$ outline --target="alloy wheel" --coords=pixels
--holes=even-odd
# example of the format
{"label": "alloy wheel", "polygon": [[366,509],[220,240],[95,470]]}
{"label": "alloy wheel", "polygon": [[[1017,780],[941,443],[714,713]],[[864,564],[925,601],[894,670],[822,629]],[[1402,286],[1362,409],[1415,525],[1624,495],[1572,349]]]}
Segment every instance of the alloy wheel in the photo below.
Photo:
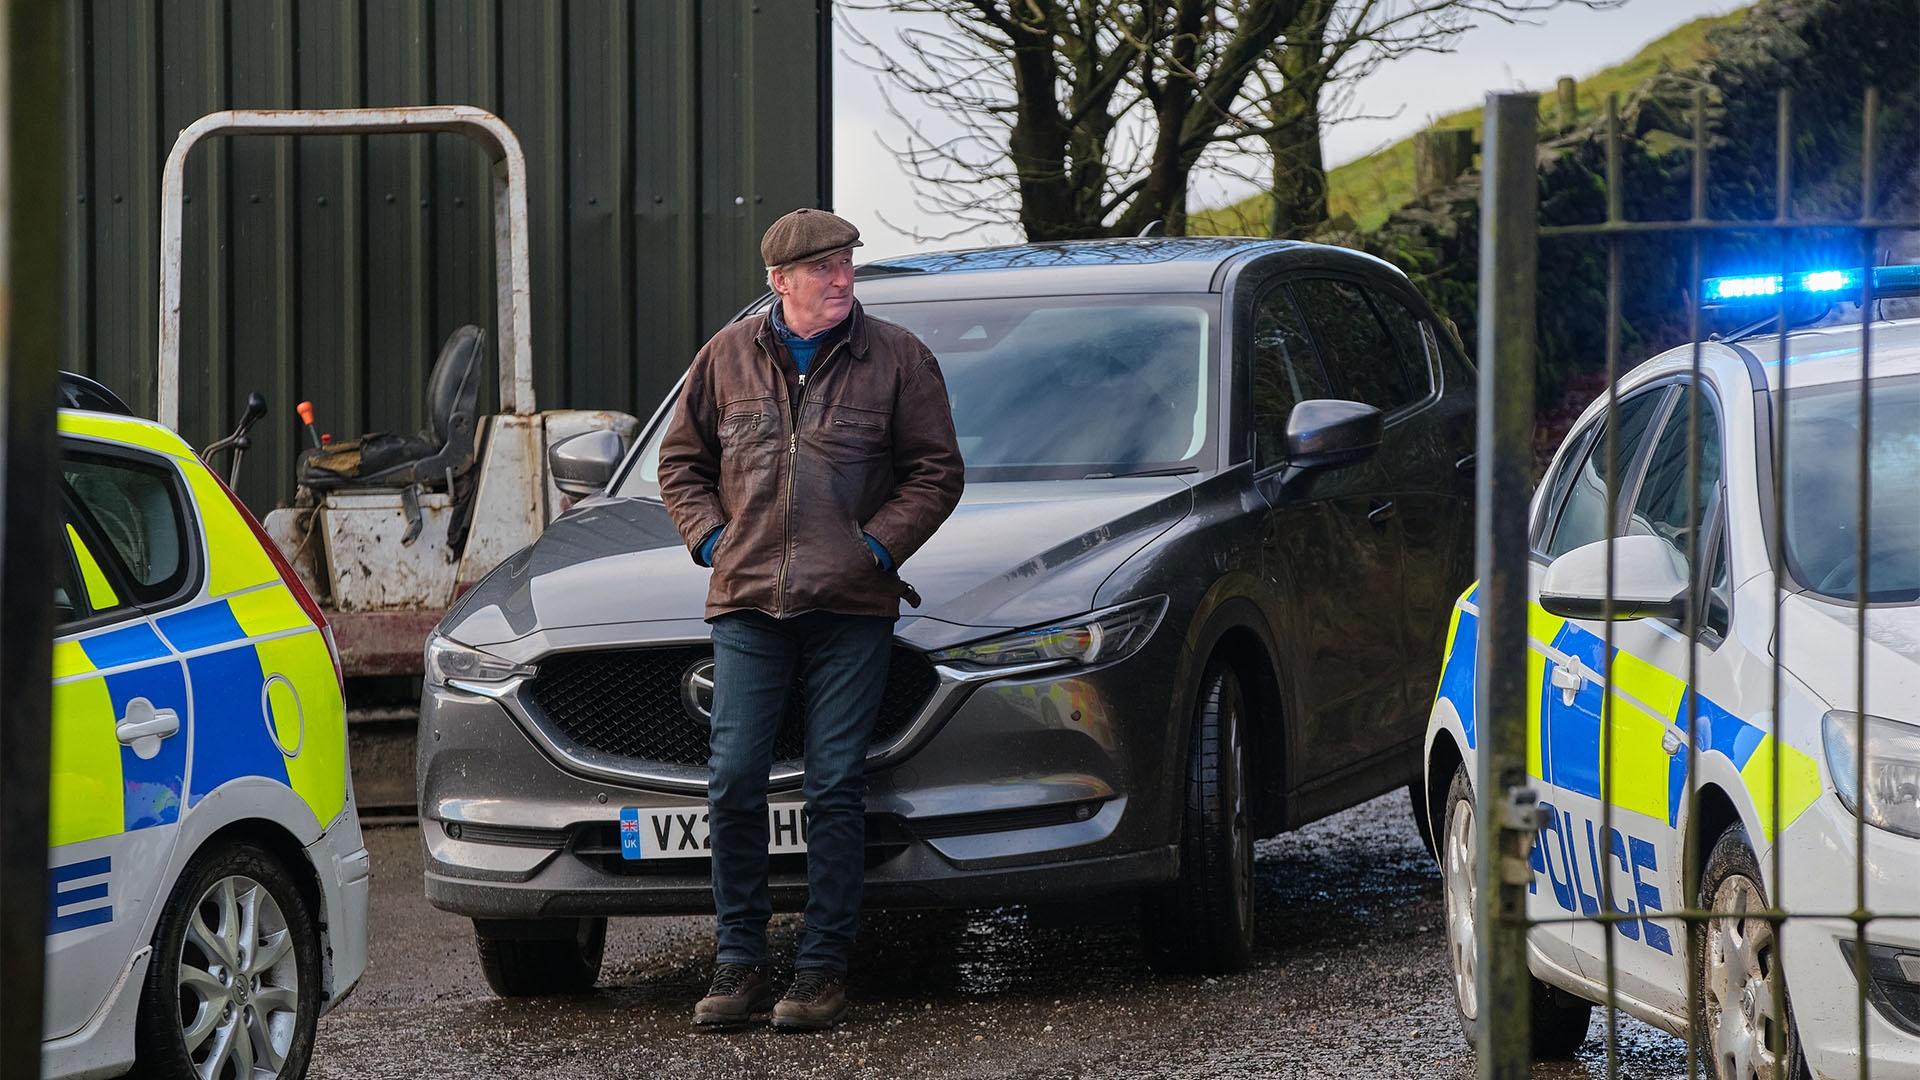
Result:
{"label": "alloy wheel", "polygon": [[1462,1016],[1471,1021],[1477,1019],[1476,959],[1477,953],[1475,851],[1475,824],[1473,803],[1469,800],[1459,800],[1447,818],[1443,870],[1447,939],[1454,977],[1456,995]]}
{"label": "alloy wheel", "polygon": [[178,966],[179,1013],[182,1036],[191,1066],[202,1080],[268,1080],[279,1075],[294,1040],[299,1007],[298,972],[293,935],[279,903],[263,885],[249,877],[236,875],[219,879],[197,900],[187,926]]}
{"label": "alloy wheel", "polygon": [[1766,907],[1756,883],[1736,873],[1722,881],[1713,895],[1713,911],[1728,913],[1709,922],[1705,947],[1705,1024],[1714,1059],[1716,1075],[1724,1080],[1779,1080],[1783,1075],[1774,1046],[1784,1023],[1777,1006],[1782,997],[1774,925],[1766,919],[1745,914]]}

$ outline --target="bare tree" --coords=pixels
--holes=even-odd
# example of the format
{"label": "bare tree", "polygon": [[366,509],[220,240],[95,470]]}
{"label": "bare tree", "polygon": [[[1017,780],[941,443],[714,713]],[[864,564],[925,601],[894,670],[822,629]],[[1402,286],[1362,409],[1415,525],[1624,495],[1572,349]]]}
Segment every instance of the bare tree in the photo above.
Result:
{"label": "bare tree", "polygon": [[[921,208],[953,224],[946,237],[989,224],[1018,223],[1032,241],[1136,234],[1158,222],[1171,234],[1185,233],[1189,184],[1200,164],[1258,146],[1269,163],[1274,208],[1266,225],[1274,235],[1303,235],[1327,219],[1322,133],[1330,116],[1340,116],[1341,87],[1390,59],[1418,51],[1447,51],[1477,16],[1513,21],[1564,3],[1607,8],[1622,0],[874,0],[844,4],[936,18],[879,42],[843,17],[842,28],[882,77],[890,112],[907,130],[905,142],[889,148],[913,175]],[[901,109],[896,93],[920,100],[922,108]]]}
{"label": "bare tree", "polygon": [[1251,136],[1232,111],[1248,81],[1304,0],[898,0],[878,7],[943,17],[938,29],[911,29],[884,45],[843,24],[892,87],[925,101],[932,109],[910,115],[890,100],[890,110],[909,131],[905,145],[891,148],[914,174],[924,207],[954,222],[956,233],[989,222],[1018,222],[1033,240],[1130,235],[1160,221],[1170,233],[1184,232],[1188,180],[1208,146]]}

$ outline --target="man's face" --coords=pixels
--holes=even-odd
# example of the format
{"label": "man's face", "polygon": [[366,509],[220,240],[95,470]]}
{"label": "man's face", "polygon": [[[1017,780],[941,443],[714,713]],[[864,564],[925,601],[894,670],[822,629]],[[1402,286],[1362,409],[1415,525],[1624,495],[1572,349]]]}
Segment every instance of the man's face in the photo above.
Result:
{"label": "man's face", "polygon": [[851,249],[842,249],[819,258],[777,271],[773,276],[773,286],[782,299],[782,314],[787,325],[806,337],[837,324],[848,315],[853,302],[853,258]]}

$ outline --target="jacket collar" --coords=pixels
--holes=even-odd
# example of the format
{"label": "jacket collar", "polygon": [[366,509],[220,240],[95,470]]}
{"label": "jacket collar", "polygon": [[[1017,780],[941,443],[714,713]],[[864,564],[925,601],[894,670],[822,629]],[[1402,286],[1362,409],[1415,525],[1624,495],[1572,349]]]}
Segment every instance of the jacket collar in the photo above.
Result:
{"label": "jacket collar", "polygon": [[[868,353],[870,342],[863,309],[859,301],[855,300],[848,316],[840,325],[829,331],[823,343],[829,342],[844,334],[848,342],[848,351],[857,358],[864,359]],[[757,317],[759,322],[755,336],[757,341],[770,352],[778,345],[779,339],[773,324],[773,309],[780,302],[776,299],[764,314]]]}

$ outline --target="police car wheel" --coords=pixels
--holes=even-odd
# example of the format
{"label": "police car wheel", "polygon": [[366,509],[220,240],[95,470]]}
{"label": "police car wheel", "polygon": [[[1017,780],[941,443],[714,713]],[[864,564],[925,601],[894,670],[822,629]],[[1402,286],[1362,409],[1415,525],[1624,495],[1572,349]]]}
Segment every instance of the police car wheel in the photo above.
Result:
{"label": "police car wheel", "polygon": [[1744,828],[1736,823],[1720,834],[1714,844],[1701,879],[1698,907],[1724,915],[1709,921],[1695,939],[1695,956],[1701,1007],[1699,1025],[1712,1055],[1712,1075],[1746,1080],[1795,1080],[1810,1073],[1801,1055],[1780,961],[1775,924],[1756,916],[1768,908],[1762,873]]}
{"label": "police car wheel", "polygon": [[476,947],[486,979],[495,993],[505,998],[580,993],[591,989],[598,977],[604,950],[607,919],[593,918],[543,920],[537,933],[530,933],[524,925],[502,926],[475,921]]}
{"label": "police car wheel", "polygon": [[199,852],[187,866],[161,913],[141,1000],[136,1030],[137,1056],[148,1075],[167,1078],[228,1077],[244,1080],[265,1076],[297,1078],[306,1073],[321,1003],[319,930],[307,896],[278,858],[255,844],[235,841]]}
{"label": "police car wheel", "polygon": [[[1477,968],[1478,959],[1476,854],[1478,837],[1472,781],[1464,764],[1456,769],[1449,788],[1442,818],[1441,852],[1444,919],[1457,1018],[1468,1045],[1479,1046]],[[1584,1042],[1591,1022],[1592,1005],[1527,975],[1532,1004],[1531,1052],[1535,1059],[1570,1058]]]}
{"label": "police car wheel", "polygon": [[1245,751],[1245,701],[1238,678],[1230,666],[1215,659],[1202,677],[1190,741],[1180,840],[1181,870],[1176,880],[1158,890],[1144,909],[1147,939],[1154,964],[1162,969],[1215,973],[1239,970],[1250,960],[1254,930],[1252,825]]}

